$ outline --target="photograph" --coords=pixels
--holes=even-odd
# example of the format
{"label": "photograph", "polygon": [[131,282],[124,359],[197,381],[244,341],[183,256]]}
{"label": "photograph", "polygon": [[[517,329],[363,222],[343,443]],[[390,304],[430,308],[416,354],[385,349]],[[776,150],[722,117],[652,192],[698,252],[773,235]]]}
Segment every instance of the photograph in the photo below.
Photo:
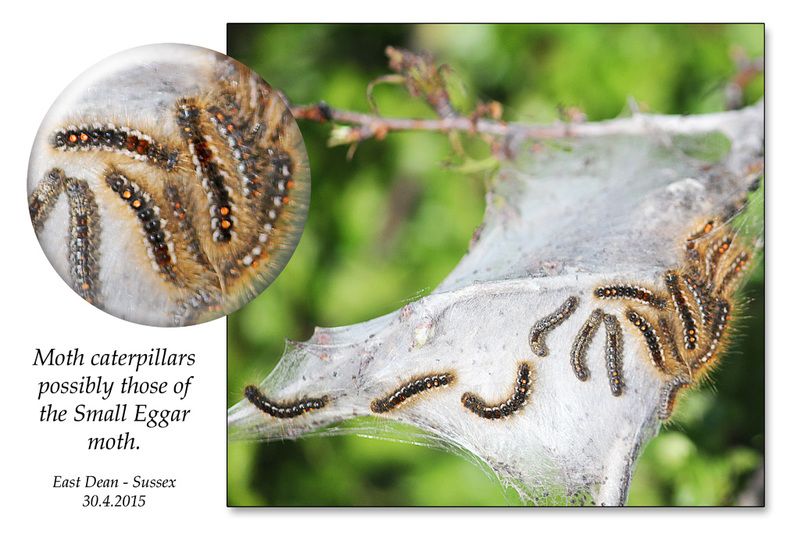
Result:
{"label": "photograph", "polygon": [[297,121],[308,155],[311,194],[306,225],[294,255],[270,288],[227,318],[227,503],[229,507],[505,507],[509,506],[758,507],[765,506],[765,331],[764,24],[227,24],[227,54],[251,68],[280,93]]}

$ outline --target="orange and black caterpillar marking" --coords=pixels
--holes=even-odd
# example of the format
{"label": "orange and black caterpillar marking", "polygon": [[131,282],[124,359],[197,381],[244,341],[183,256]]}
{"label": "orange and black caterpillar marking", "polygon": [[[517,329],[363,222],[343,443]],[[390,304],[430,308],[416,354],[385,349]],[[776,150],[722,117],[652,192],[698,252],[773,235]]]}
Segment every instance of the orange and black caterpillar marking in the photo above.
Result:
{"label": "orange and black caterpillar marking", "polygon": [[379,399],[374,400],[371,404],[371,409],[373,413],[380,414],[385,413],[398,407],[412,397],[416,395],[432,389],[447,386],[455,380],[455,374],[448,372],[433,375],[420,377],[412,380],[404,384],[388,395]]}
{"label": "orange and black caterpillar marking", "polygon": [[671,271],[665,275],[664,281],[673,303],[674,309],[682,325],[684,344],[686,351],[693,351],[697,346],[698,334],[696,325],[692,311],[681,287],[679,275],[675,272]]}
{"label": "orange and black caterpillar marking", "polygon": [[582,327],[573,344],[571,351],[571,364],[574,373],[579,380],[584,381],[588,380],[589,376],[589,372],[586,363],[586,351],[593,338],[596,331],[604,317],[603,311],[598,308],[593,311]]}
{"label": "orange and black caterpillar marking", "polygon": [[201,118],[202,111],[194,98],[180,99],[177,106],[176,120],[180,128],[181,133],[189,148],[196,171],[208,199],[208,205],[212,229],[212,240],[226,242],[230,241],[234,230],[234,221],[232,199],[232,191],[226,182],[231,180],[227,177],[221,161],[214,148],[207,140]]}
{"label": "orange and black caterpillar marking", "polygon": [[[625,316],[641,337],[650,359],[664,383],[658,416],[662,419],[670,418],[679,390],[689,386],[704,373],[717,357],[724,343],[724,332],[730,321],[734,293],[751,260],[751,253],[737,241],[735,234],[727,232],[711,219],[698,230],[691,233],[684,243],[685,265],[664,272],[663,282],[667,297],[657,291],[630,284],[597,287],[593,294],[599,299],[619,298],[635,301],[625,312]],[[606,354],[612,393],[621,392],[621,377],[618,386],[612,372],[614,358],[609,355],[613,352],[612,344],[607,340]],[[676,342],[672,332],[679,332],[680,342]],[[664,302],[662,307],[653,305],[654,302]],[[636,307],[635,302],[648,305]]]}
{"label": "orange and black caterpillar marking", "polygon": [[722,338],[723,333],[729,321],[731,308],[729,301],[719,296],[716,300],[716,312],[714,320],[707,332],[709,339],[707,344],[704,348],[704,352],[700,357],[693,359],[689,362],[692,369],[701,369],[715,358],[717,353],[717,348]]}
{"label": "orange and black caterpillar marking", "polygon": [[622,336],[619,322],[614,315],[605,315],[603,319],[606,331],[606,368],[612,395],[619,396],[623,393],[624,387],[624,383],[622,373]]}
{"label": "orange and black caterpillar marking", "polygon": [[665,372],[665,365],[663,349],[656,330],[644,316],[629,308],[626,312],[626,317],[639,331],[642,335],[649,352],[652,363],[661,371]]}
{"label": "orange and black caterpillar marking", "polygon": [[64,192],[65,186],[68,180],[63,171],[58,168],[54,168],[40,181],[36,188],[29,196],[29,214],[36,232],[40,233],[46,220],[47,220],[59,197]]}
{"label": "orange and black caterpillar marking", "polygon": [[615,285],[607,285],[596,288],[594,292],[595,297],[602,299],[624,299],[637,301],[648,305],[662,311],[665,307],[668,301],[654,292],[638,286],[627,284],[619,284]]}
{"label": "orange and black caterpillar marking", "polygon": [[[211,104],[208,108],[209,118],[219,133],[226,141],[231,150],[231,154],[236,162],[236,169],[241,179],[243,194],[246,198],[254,198],[265,193],[266,185],[259,175],[258,161],[254,156],[251,149],[253,138],[257,131],[248,132],[247,125],[236,118],[235,114],[227,112],[219,106]],[[280,180],[276,180],[275,184],[281,184]]]}
{"label": "orange and black caterpillar marking", "polygon": [[179,163],[179,152],[170,148],[154,140],[151,136],[124,126],[117,126],[111,123],[103,125],[99,123],[72,125],[55,131],[51,139],[51,143],[54,148],[64,151],[77,151],[102,150],[116,152],[141,161],[145,161],[168,171],[173,171]]}
{"label": "orange and black caterpillar marking", "polygon": [[660,419],[665,420],[670,418],[674,408],[678,392],[691,384],[691,379],[687,376],[677,376],[662,387],[661,400],[659,407],[658,415]]}
{"label": "orange and black caterpillar marking", "polygon": [[145,237],[144,242],[151,260],[155,269],[171,280],[176,277],[175,268],[176,260],[172,239],[165,227],[166,222],[160,217],[160,209],[148,192],[142,189],[138,183],[115,169],[106,174],[106,184],[132,209],[135,214]]}
{"label": "orange and black caterpillar marking", "polygon": [[531,389],[532,375],[530,364],[526,363],[521,363],[518,367],[517,377],[514,391],[510,398],[499,404],[493,405],[488,405],[485,401],[475,394],[467,392],[463,394],[461,400],[464,406],[472,412],[482,418],[487,419],[499,419],[507,417],[513,414],[522,408],[525,404]]}
{"label": "orange and black caterpillar marking", "polygon": [[564,322],[575,310],[578,304],[578,299],[574,296],[570,296],[561,306],[558,310],[538,321],[531,329],[529,335],[529,342],[532,352],[538,356],[543,357],[547,355],[548,349],[545,343],[545,338],[546,334]]}
{"label": "orange and black caterpillar marking", "polygon": [[248,385],[244,391],[245,398],[261,411],[273,417],[280,418],[292,418],[297,417],[312,411],[324,408],[329,402],[329,397],[326,395],[316,398],[304,398],[294,402],[284,403],[275,402],[264,395],[256,385]]}
{"label": "orange and black caterpillar marking", "polygon": [[62,193],[66,195],[69,207],[68,251],[67,255],[73,288],[84,300],[98,306],[102,305],[98,262],[101,238],[98,207],[95,196],[86,181],[65,176],[63,170],[55,168],[51,170],[39,184],[29,198],[29,211],[35,230],[40,231]]}
{"label": "orange and black caterpillar marking", "polygon": [[65,186],[67,195],[70,205],[70,233],[69,256],[74,286],[75,291],[89,303],[97,303],[99,296],[99,271],[97,265],[100,240],[98,207],[93,194],[86,181],[74,179],[67,182]]}
{"label": "orange and black caterpillar marking", "polygon": [[183,245],[183,249],[187,252],[190,260],[204,271],[213,271],[214,269],[204,251],[196,231],[196,227],[194,221],[194,216],[191,211],[187,211],[181,190],[173,184],[167,183],[163,189],[164,198],[167,204],[167,212],[175,222],[177,228],[176,232],[180,237],[180,241]]}
{"label": "orange and black caterpillar marking", "polygon": [[688,272],[681,276],[686,287],[691,293],[697,307],[699,318],[704,326],[709,326],[713,316],[709,293],[709,289],[702,280],[701,276],[696,268],[690,268]]}
{"label": "orange and black caterpillar marking", "polygon": [[705,274],[708,280],[714,280],[718,270],[720,261],[723,256],[727,254],[733,241],[733,236],[724,236],[712,242],[706,249],[705,258]]}
{"label": "orange and black caterpillar marking", "polygon": [[744,273],[750,260],[750,254],[746,251],[742,251],[734,260],[723,275],[717,290],[718,294],[726,294],[730,284],[735,284]]}
{"label": "orange and black caterpillar marking", "polygon": [[670,322],[666,316],[660,316],[658,319],[659,331],[658,335],[659,339],[665,347],[665,357],[669,357],[665,361],[665,365],[664,372],[668,372],[671,367],[677,366],[685,369],[686,366],[674,339]]}

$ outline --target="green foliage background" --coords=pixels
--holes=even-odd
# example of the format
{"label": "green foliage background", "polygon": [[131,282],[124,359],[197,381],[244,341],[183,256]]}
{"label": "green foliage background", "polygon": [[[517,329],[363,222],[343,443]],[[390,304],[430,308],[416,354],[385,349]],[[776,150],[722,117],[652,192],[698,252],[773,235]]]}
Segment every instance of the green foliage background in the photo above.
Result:
{"label": "green foliage background", "polygon": [[[749,25],[230,25],[228,29],[228,54],[247,64],[297,105],[324,101],[337,108],[369,112],[365,91],[370,81],[389,72],[384,50],[387,45],[428,52],[451,68],[452,98],[462,111],[469,112],[477,100],[502,102],[507,120],[543,123],[559,118],[559,109],[580,108],[593,122],[625,114],[630,96],[644,109],[662,113],[700,113],[723,110],[725,82],[737,72],[731,52],[737,46],[749,57],[764,55],[764,26]],[[431,291],[459,261],[483,215],[487,171],[466,172],[444,135],[420,132],[393,134],[383,141],[365,141],[348,161],[346,147],[327,148],[330,126],[301,122],[312,173],[312,201],[306,229],[298,248],[282,275],[256,300],[228,318],[228,406],[241,399],[243,385],[263,380],[281,356],[284,338],[307,340],[316,325],[331,327],[363,321],[390,312]],[[507,505],[506,497],[480,468],[446,451],[348,435],[264,444],[230,443],[228,447],[228,501],[231,506],[273,505],[456,506]],[[764,426],[764,272],[760,266],[745,292],[748,308],[731,350],[708,384],[684,397],[676,417],[644,451],[631,490],[629,505],[731,505],[763,502],[763,492],[754,481],[763,480]],[[402,86],[380,85],[373,92],[382,115],[434,117],[423,103],[410,99]],[[485,158],[489,152],[481,142],[466,141],[470,161]],[[757,79],[746,91],[747,104],[763,97],[763,78]]]}

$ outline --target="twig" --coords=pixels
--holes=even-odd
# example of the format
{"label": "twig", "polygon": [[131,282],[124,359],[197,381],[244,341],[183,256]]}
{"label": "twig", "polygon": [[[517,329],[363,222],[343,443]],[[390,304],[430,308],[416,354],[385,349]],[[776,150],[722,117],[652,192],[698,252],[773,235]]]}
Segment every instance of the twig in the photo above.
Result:
{"label": "twig", "polygon": [[310,120],[320,123],[332,122],[354,126],[362,133],[361,137],[350,139],[350,143],[360,141],[373,137],[380,139],[384,137],[386,133],[393,131],[434,131],[447,133],[457,131],[486,134],[496,136],[506,136],[511,134],[514,128],[505,122],[482,118],[465,117],[460,115],[455,117],[432,119],[408,118],[390,118],[369,114],[331,108],[324,103],[290,108],[296,119]]}
{"label": "twig", "polygon": [[[599,136],[613,134],[634,135],[655,131],[663,131],[673,133],[698,133],[718,126],[717,113],[700,116],[652,116],[645,114],[637,114],[630,118],[581,123],[568,123],[558,122],[547,125],[512,123],[491,119],[460,116],[451,118],[428,119],[410,118],[390,118],[352,111],[334,109],[323,103],[290,108],[295,118],[322,123],[331,122],[346,126],[339,130],[339,136],[330,144],[342,144],[359,143],[370,138],[383,139],[389,132],[412,131],[431,131],[444,133],[461,132],[491,136],[504,144],[509,144],[512,140],[537,139],[541,140]],[[763,103],[759,103],[744,112],[758,114],[763,112]]]}
{"label": "twig", "polygon": [[[332,122],[341,125],[332,132],[330,145],[351,144],[350,156],[359,143],[371,138],[382,139],[391,131],[433,131],[445,133],[463,132],[483,134],[495,138],[508,138],[512,132],[504,121],[499,120],[502,115],[502,107],[498,102],[480,103],[468,117],[460,114],[453,105],[446,87],[445,72],[449,71],[448,66],[436,66],[429,56],[423,56],[392,47],[387,47],[386,53],[389,58],[389,67],[397,73],[383,76],[371,81],[367,88],[367,99],[374,114],[369,114],[333,109],[324,103],[292,108],[294,118],[309,120],[321,123]],[[391,83],[404,84],[412,98],[423,98],[438,115],[439,119],[397,118],[379,117],[372,93],[373,87],[380,83]]]}
{"label": "twig", "polygon": [[[564,121],[546,125],[512,123],[502,120],[502,105],[496,102],[481,103],[468,115],[457,113],[450,100],[442,74],[447,67],[436,67],[428,57],[418,56],[406,51],[387,47],[391,68],[399,73],[380,77],[369,84],[367,98],[371,102],[371,90],[376,83],[405,83],[410,95],[423,98],[438,115],[435,119],[383,117],[379,115],[332,108],[323,102],[302,106],[292,106],[291,111],[295,118],[320,123],[336,123],[328,143],[332,146],[345,144],[351,145],[349,157],[361,142],[371,138],[382,140],[390,132],[413,131],[427,131],[451,134],[460,132],[486,136],[496,158],[513,158],[515,143],[526,139],[547,140],[615,134],[636,135],[655,130],[683,133],[703,131],[707,123],[715,124],[718,119],[712,116],[700,117],[672,117],[660,116],[656,119],[635,111],[633,117],[599,122],[582,122],[586,119],[579,113],[570,115],[575,121]],[[734,80],[734,85],[739,86],[751,79],[763,67],[763,63],[755,62],[741,69],[741,75]],[[763,103],[752,107],[751,113],[763,113]]]}

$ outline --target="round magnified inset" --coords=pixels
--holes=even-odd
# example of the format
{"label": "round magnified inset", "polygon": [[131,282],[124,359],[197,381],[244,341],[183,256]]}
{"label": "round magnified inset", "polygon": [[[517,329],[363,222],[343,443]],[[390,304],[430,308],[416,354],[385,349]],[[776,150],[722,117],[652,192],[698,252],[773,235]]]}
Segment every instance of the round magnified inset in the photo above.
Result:
{"label": "round magnified inset", "polygon": [[135,48],[111,57],[84,73],[63,92],[46,116],[35,140],[29,167],[28,186],[30,215],[40,244],[57,272],[83,299],[113,315],[132,322],[161,326],[182,326],[208,321],[233,312],[263,291],[283,269],[297,245],[305,225],[310,193],[308,161],[301,134],[285,102],[267,83],[241,63],[217,52],[189,45],[163,44]]}

